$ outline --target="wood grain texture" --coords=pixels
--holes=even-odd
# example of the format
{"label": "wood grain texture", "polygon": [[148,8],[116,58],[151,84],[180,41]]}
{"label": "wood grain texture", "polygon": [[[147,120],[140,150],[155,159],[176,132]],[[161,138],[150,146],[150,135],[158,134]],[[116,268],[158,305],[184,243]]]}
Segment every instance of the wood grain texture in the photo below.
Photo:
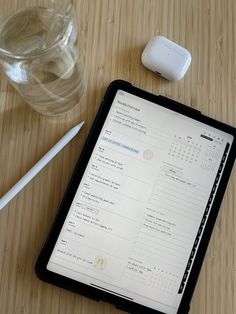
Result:
{"label": "wood grain texture", "polygon": [[[23,191],[18,194],[4,210],[0,211],[0,314],[113,314],[122,312],[107,303],[94,301],[42,282],[34,275],[34,264],[56,214],[57,209],[100,104],[104,92],[110,81],[118,78],[130,81],[137,86],[157,94],[163,94],[198,109],[214,118],[236,126],[236,22],[236,0],[74,0],[78,23],[78,44],[83,58],[86,89],[79,107],[62,117],[54,119],[42,116],[30,108],[7,82],[4,75],[0,73],[0,195],[3,195],[68,129],[81,120],[85,120],[86,124],[78,137],[71,142]],[[236,218],[235,211],[236,177],[233,171],[209,246],[192,301],[190,314],[236,314]],[[141,65],[140,55],[149,38],[161,34],[189,49],[192,54],[192,65],[184,79],[178,82],[169,82],[157,77]],[[0,17],[11,9],[24,5],[34,3],[34,0],[0,0]]]}

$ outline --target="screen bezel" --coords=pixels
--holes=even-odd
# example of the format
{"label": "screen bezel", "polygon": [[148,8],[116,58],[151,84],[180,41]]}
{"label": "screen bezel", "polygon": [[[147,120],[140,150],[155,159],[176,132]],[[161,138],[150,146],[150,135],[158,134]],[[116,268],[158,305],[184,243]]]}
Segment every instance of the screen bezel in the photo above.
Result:
{"label": "screen bezel", "polygon": [[236,155],[236,129],[232,127],[201,114],[200,112],[196,110],[162,96],[157,96],[133,86],[129,83],[124,81],[116,80],[109,85],[82,152],[66,192],[59,208],[59,210],[46,242],[43,247],[35,266],[35,270],[38,277],[42,280],[94,299],[110,302],[119,308],[131,312],[165,314],[149,308],[104,291],[95,288],[47,270],[47,265],[66,217],[91,155],[109,111],[117,91],[122,90],[147,100],[208,125],[230,134],[234,136],[234,138],[214,200],[196,255],[177,313],[185,314],[189,312],[189,306],[201,267],[220,206],[233,165]]}

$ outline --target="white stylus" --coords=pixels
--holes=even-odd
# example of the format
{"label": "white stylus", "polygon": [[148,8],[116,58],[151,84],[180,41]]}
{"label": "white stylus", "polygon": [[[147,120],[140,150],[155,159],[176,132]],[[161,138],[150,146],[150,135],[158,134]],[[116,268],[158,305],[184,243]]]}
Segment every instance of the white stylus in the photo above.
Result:
{"label": "white stylus", "polygon": [[84,121],[74,127],[63,136],[48,152],[18,181],[0,200],[0,210],[17,195],[17,193],[21,191],[38,173],[41,170],[49,163],[51,159],[55,157],[63,148],[63,147],[71,141],[78,133],[82,127],[84,123]]}

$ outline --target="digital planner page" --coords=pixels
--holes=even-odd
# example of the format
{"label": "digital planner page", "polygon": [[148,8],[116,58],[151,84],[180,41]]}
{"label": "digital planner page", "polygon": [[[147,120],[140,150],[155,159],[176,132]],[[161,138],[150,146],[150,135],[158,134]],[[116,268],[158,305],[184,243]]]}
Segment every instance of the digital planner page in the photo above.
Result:
{"label": "digital planner page", "polygon": [[119,90],[116,95],[71,206],[49,261],[47,269],[78,281],[151,308],[170,314],[176,313],[182,297],[195,256],[196,251],[204,229],[233,138],[231,135],[123,91]]}

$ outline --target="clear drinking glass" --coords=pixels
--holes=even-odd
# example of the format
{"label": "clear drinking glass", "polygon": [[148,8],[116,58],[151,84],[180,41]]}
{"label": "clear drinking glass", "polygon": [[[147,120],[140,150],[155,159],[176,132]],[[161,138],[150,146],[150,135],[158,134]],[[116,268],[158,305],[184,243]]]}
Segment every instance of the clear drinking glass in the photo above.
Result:
{"label": "clear drinking glass", "polygon": [[77,31],[74,14],[70,0],[53,0],[51,1],[44,1],[43,5],[26,7],[18,9],[14,13],[3,19],[0,25],[0,66],[6,74],[9,80],[17,90],[23,97],[34,109],[43,114],[50,115],[55,115],[63,113],[69,110],[80,101],[83,91],[83,80],[81,60],[76,44],[77,40]]}

